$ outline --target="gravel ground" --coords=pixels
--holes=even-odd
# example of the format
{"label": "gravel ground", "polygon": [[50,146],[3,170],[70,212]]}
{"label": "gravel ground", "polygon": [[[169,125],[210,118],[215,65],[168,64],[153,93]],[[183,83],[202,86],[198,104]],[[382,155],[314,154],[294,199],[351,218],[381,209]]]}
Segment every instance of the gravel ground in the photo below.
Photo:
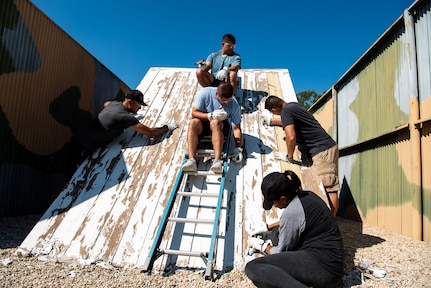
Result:
{"label": "gravel ground", "polygon": [[[218,276],[215,282],[204,280],[203,271],[189,270],[178,270],[173,274],[165,276],[158,272],[150,274],[142,273],[136,269],[123,269],[106,265],[96,264],[88,265],[83,267],[70,264],[39,260],[35,257],[19,258],[16,254],[16,249],[39,219],[40,215],[32,215],[23,217],[9,218],[0,218],[0,287],[138,287],[200,287],[255,287],[245,275],[242,269],[236,269]],[[341,218],[337,218],[343,237],[346,254],[346,271],[343,287],[431,287],[431,243],[412,240],[406,237],[374,227]]]}

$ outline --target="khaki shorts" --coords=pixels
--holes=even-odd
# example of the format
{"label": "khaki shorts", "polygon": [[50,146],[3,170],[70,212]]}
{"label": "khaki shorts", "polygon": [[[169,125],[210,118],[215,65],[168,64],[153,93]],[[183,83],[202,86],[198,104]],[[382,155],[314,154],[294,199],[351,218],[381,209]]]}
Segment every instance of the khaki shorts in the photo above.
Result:
{"label": "khaki shorts", "polygon": [[339,153],[338,146],[336,145],[312,157],[313,162],[312,167],[316,172],[318,176],[320,176],[322,183],[328,193],[338,192],[340,188],[338,176],[338,163]]}

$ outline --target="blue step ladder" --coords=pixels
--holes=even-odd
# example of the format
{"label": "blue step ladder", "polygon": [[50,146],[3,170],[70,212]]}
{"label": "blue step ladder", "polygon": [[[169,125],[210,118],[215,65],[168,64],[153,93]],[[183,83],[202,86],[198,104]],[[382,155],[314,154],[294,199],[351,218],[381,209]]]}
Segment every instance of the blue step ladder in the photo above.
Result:
{"label": "blue step ladder", "polygon": [[[151,272],[155,261],[162,255],[170,255],[183,256],[200,257],[204,262],[206,266],[204,279],[214,281],[214,269],[217,250],[216,252],[218,236],[220,215],[222,204],[226,174],[228,163],[229,148],[233,138],[232,129],[230,129],[229,136],[225,138],[222,157],[223,161],[223,170],[221,174],[215,174],[209,171],[205,171],[187,172],[180,169],[173,187],[160,223],[154,239],[153,244],[145,261],[143,267],[143,272]],[[161,249],[160,246],[166,228],[169,222],[178,223],[188,223],[213,225],[210,244],[207,251],[189,251],[169,249]],[[215,208],[215,215],[214,219],[197,219],[180,217],[179,215],[172,215],[172,209],[176,201],[177,197],[183,197],[183,199],[190,197],[204,197],[216,199]],[[191,182],[194,180],[190,177],[204,177],[207,182],[207,175],[215,175],[220,176],[219,183],[219,193],[213,193],[205,192],[199,193],[183,191],[179,191],[180,187],[187,186],[182,183],[185,180]],[[213,157],[214,153],[212,149],[198,149],[195,157],[198,163],[206,157]],[[198,147],[207,142],[211,143],[211,138],[205,137],[201,139]],[[187,155],[183,159],[184,164],[187,160]],[[187,200],[180,203],[189,203]],[[176,214],[180,214],[181,208]]]}

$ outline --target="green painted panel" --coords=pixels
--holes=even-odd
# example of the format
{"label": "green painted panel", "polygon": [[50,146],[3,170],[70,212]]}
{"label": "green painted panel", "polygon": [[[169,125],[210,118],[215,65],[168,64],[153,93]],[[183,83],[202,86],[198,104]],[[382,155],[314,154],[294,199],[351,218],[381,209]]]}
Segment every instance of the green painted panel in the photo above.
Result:
{"label": "green painted panel", "polygon": [[[400,55],[402,52],[402,41],[398,38],[389,40],[387,46],[383,44],[381,51],[376,52],[376,56],[370,60],[366,66],[358,73],[357,78],[359,81],[359,90],[357,96],[349,108],[356,114],[359,120],[359,133],[357,141],[360,142],[374,138],[380,135],[394,130],[395,128],[408,122],[408,114],[402,111],[400,101],[397,97],[396,87],[401,82],[399,70],[403,66],[399,59],[403,59]],[[404,94],[403,97],[410,97]]]}
{"label": "green painted panel", "polygon": [[412,202],[414,209],[419,213],[421,209],[420,200],[415,193],[419,187],[409,182],[405,174],[405,170],[399,164],[398,154],[395,144],[388,144],[358,154],[352,169],[350,188],[355,201],[366,217],[369,210],[374,210],[378,207],[392,207],[401,206],[404,204]]}

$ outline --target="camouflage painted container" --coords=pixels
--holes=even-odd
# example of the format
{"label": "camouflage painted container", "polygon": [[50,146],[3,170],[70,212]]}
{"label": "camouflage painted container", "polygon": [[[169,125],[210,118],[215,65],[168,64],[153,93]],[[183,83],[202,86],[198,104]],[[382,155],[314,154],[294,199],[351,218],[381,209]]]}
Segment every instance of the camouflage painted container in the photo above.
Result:
{"label": "camouflage painted container", "polygon": [[1,134],[0,149],[0,217],[43,212],[63,187],[65,180],[64,174],[68,145],[72,132],[87,123],[103,106],[103,102],[123,94],[130,89],[117,77],[33,5],[29,0],[2,0],[0,6],[0,127]]}
{"label": "camouflage painted container", "polygon": [[337,141],[340,149],[339,174],[342,184],[339,215],[357,220],[420,240],[431,241],[431,152],[430,128],[431,112],[431,43],[429,39],[431,18],[430,1],[415,1],[397,20],[335,84],[310,108],[315,116]]}

